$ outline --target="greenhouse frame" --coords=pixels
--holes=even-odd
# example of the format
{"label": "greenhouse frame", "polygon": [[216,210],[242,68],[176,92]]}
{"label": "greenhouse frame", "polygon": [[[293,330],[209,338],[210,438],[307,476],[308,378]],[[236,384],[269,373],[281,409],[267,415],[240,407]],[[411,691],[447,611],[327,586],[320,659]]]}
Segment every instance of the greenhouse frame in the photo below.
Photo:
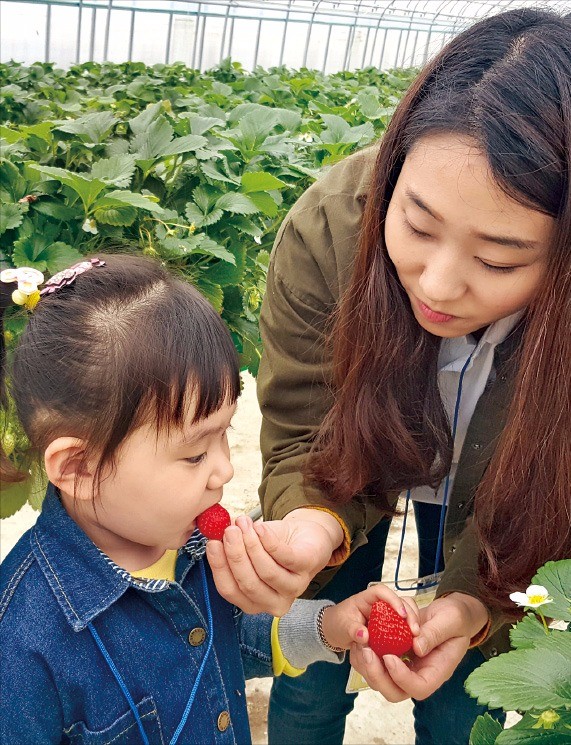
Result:
{"label": "greenhouse frame", "polygon": [[571,0],[379,0],[211,0],[205,3],[186,0],[0,0],[2,33],[0,44],[2,61],[13,59],[26,63],[43,60],[66,66],[86,61],[142,61],[150,64],[180,61],[193,68],[208,69],[229,57],[242,63],[246,69],[284,65],[293,68],[312,68],[327,73],[373,66],[379,69],[420,66],[453,36],[482,17],[516,7],[547,7],[562,13],[571,12]]}

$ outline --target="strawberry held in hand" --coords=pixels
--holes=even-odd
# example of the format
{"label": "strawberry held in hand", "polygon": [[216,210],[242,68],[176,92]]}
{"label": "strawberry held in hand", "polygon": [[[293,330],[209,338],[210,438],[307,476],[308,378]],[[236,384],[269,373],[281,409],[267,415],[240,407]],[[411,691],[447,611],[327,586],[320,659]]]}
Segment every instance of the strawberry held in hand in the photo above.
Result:
{"label": "strawberry held in hand", "polygon": [[379,658],[389,654],[400,656],[412,649],[413,637],[407,621],[403,618],[384,600],[378,600],[373,604],[368,622],[369,646]]}
{"label": "strawberry held in hand", "polygon": [[197,517],[197,526],[200,531],[206,538],[216,540],[222,540],[223,535],[226,528],[231,525],[231,521],[230,516],[227,510],[219,504],[215,504],[206,510]]}

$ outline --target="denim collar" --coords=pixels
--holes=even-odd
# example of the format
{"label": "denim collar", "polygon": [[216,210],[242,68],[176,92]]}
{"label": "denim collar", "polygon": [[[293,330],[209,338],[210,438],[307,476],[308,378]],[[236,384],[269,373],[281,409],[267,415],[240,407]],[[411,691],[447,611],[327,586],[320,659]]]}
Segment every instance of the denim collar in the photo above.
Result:
{"label": "denim collar", "polygon": [[[71,518],[65,510],[53,485],[49,484],[40,515],[31,532],[31,544],[33,553],[67,620],[75,631],[81,631],[96,617],[112,605],[131,587],[151,592],[166,590],[170,583],[166,580],[143,580],[132,577],[130,573],[117,565],[93,543],[85,533]],[[206,540],[196,529],[187,543],[179,552],[185,556],[187,565],[184,569],[184,575],[195,562],[204,557]]]}

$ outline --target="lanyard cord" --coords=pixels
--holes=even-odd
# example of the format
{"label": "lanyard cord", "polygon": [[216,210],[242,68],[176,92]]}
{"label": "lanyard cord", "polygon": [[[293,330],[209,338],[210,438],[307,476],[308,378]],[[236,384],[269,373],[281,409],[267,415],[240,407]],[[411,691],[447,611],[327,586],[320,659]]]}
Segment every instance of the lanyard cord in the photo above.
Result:
{"label": "lanyard cord", "polygon": [[[186,723],[195,698],[202,675],[213,645],[213,620],[204,565],[204,561],[200,561],[200,567],[207,612],[209,639],[208,646],[193,687],[181,719],[169,744],[175,745]],[[113,674],[134,715],[144,745],[150,745],[146,734],[138,711],[131,695],[116,666],[94,626],[90,622],[87,626],[104,658]]]}
{"label": "lanyard cord", "polygon": [[204,560],[200,562],[201,573],[205,599],[207,612],[209,636],[209,641],[207,649],[198,673],[192,690],[184,712],[180,722],[171,740],[169,745],[175,745],[178,740],[179,736],[187,721],[201,679],[209,656],[213,645],[213,624],[212,611],[209,598],[205,569]]}
{"label": "lanyard cord", "polygon": [[[396,564],[394,581],[396,589],[403,591],[415,591],[421,588],[428,588],[436,585],[439,581],[435,579],[429,583],[417,585],[413,587],[400,587],[398,579],[406,528],[407,517],[412,490],[408,489],[406,495],[405,509],[399,547]],[[443,499],[440,516],[438,540],[436,549],[433,576],[437,575],[439,557],[442,549],[446,511],[448,500],[450,474],[448,473],[445,480]],[[460,373],[453,418],[452,435],[453,443],[455,440],[459,415],[460,405],[464,376],[475,351],[475,347],[468,357],[462,368]]]}
{"label": "lanyard cord", "polygon": [[104,645],[98,633],[90,622],[88,628],[118,683],[133,713],[145,745],[150,745],[143,727],[138,711],[130,693],[112,659]]}

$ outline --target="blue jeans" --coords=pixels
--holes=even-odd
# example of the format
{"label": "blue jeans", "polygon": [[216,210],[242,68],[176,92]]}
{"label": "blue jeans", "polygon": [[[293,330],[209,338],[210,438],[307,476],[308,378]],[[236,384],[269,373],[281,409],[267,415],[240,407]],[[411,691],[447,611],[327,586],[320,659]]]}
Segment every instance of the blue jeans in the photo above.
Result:
{"label": "blue jeans", "polygon": [[[303,675],[296,678],[280,677],[274,680],[271,692],[268,719],[268,741],[270,745],[341,745],[344,737],[346,716],[352,711],[357,694],[345,694],[345,688],[351,666],[348,660],[336,666],[325,663],[314,663]],[[463,686],[466,676],[485,659],[478,650],[470,650],[451,678],[427,700],[415,703],[414,709],[416,738],[416,745],[467,745],[472,725],[477,716],[487,710],[465,693]],[[337,602],[366,588],[368,582],[380,580],[390,520],[384,520],[369,533],[369,542],[354,553],[325,588],[317,595]],[[440,506],[415,504],[422,574],[432,574],[438,533]],[[449,715],[443,716],[445,710]]]}

